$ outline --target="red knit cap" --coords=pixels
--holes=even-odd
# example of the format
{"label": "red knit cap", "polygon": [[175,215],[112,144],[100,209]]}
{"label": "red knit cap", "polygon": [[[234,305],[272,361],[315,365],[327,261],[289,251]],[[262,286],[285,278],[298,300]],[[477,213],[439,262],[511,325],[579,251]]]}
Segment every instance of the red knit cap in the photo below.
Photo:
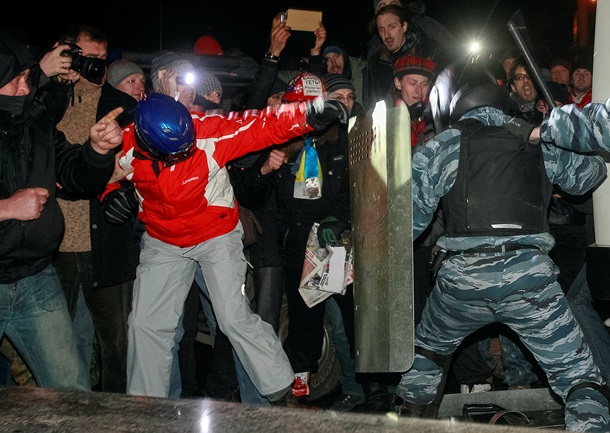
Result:
{"label": "red knit cap", "polygon": [[223,50],[221,46],[217,40],[212,37],[208,35],[204,35],[199,38],[196,42],[193,49],[193,54],[214,55],[219,55],[223,54]]}
{"label": "red knit cap", "polygon": [[435,74],[435,65],[433,61],[429,59],[411,55],[407,55],[396,60],[393,67],[393,73],[395,77],[400,78],[408,74],[416,74],[424,76],[432,80]]}

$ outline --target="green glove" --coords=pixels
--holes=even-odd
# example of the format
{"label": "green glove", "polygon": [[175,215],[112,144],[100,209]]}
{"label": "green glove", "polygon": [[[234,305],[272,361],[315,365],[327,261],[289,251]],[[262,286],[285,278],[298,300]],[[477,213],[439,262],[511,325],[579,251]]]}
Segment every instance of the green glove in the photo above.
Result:
{"label": "green glove", "polygon": [[330,216],[321,221],[317,231],[318,241],[321,248],[325,248],[327,244],[333,245],[337,243],[340,238],[342,232],[345,228],[346,224],[340,221],[336,217]]}

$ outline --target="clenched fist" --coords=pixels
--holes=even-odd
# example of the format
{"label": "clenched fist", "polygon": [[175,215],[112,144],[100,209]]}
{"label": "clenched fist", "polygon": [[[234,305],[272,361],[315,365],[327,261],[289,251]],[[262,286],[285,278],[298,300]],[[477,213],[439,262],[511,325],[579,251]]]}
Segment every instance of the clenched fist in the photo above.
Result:
{"label": "clenched fist", "polygon": [[16,219],[22,221],[29,221],[39,218],[46,202],[49,196],[48,190],[44,188],[28,188],[17,190],[9,199],[0,200],[0,220]]}

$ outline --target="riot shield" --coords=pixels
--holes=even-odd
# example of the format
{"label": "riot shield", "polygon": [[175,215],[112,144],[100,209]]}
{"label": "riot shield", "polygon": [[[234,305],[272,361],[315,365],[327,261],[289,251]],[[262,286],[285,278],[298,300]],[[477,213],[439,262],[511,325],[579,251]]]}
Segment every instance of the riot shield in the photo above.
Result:
{"label": "riot shield", "polygon": [[384,102],[380,101],[372,112],[358,119],[349,131],[349,170],[351,187],[355,320],[356,370],[360,372],[401,372],[409,369],[413,361],[413,336],[414,330],[413,307],[412,222],[410,120],[406,105],[386,110]]}

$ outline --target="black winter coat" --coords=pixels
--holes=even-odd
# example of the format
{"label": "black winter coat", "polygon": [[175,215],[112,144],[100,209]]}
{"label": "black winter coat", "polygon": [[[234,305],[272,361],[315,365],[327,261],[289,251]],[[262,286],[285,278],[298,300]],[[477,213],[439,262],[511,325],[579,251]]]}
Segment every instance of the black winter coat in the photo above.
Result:
{"label": "black winter coat", "polygon": [[[70,199],[89,199],[90,204],[91,242],[93,286],[97,288],[101,288],[118,285],[134,279],[139,259],[140,245],[139,232],[143,231],[136,213],[126,222],[119,224],[110,223],[106,221],[98,196],[103,191],[104,185],[100,190],[85,196],[79,194],[61,193],[61,198]],[[133,97],[106,83],[102,87],[102,91],[97,107],[96,120],[98,120],[117,107],[123,107],[124,111],[117,119],[121,127],[125,127],[135,120],[135,108],[137,103]],[[63,109],[64,113],[70,101],[71,92],[64,92],[63,96],[59,92],[54,95],[56,100],[64,98]],[[50,104],[49,99],[44,104]]]}
{"label": "black winter coat", "polygon": [[[55,128],[54,122],[35,95],[35,89],[32,85],[29,96],[0,96],[0,200],[9,198],[19,189],[38,187],[49,190],[49,197],[39,218],[30,221],[8,220],[0,221],[0,283],[10,283],[42,271],[52,261],[52,256],[59,246],[64,226],[63,216],[56,199],[56,181],[66,190],[78,194],[87,194],[99,190],[109,178],[113,170],[114,158],[113,154],[101,155],[93,150],[88,141],[83,146],[70,144],[62,133]],[[6,35],[0,33],[0,87],[4,86],[20,73],[29,68],[31,72],[31,83],[37,83],[41,72],[35,58],[25,46]]]}

